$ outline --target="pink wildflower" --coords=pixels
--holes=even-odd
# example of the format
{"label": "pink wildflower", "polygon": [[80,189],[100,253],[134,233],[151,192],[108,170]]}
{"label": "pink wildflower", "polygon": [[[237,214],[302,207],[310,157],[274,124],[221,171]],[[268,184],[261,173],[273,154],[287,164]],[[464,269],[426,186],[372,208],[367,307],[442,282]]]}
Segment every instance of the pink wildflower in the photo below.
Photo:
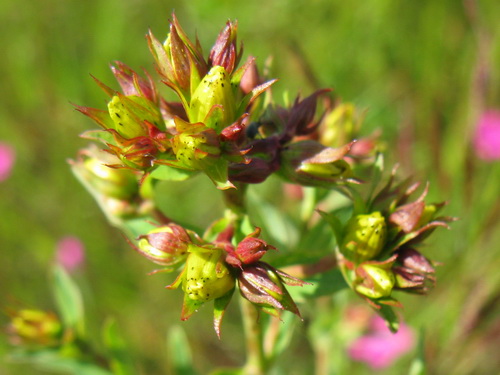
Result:
{"label": "pink wildflower", "polygon": [[482,114],[475,129],[474,144],[474,148],[477,156],[486,161],[500,160],[500,111],[494,110],[489,110]]}
{"label": "pink wildflower", "polygon": [[6,180],[10,176],[11,170],[13,166],[15,158],[15,152],[12,146],[4,142],[0,142],[0,182]]}
{"label": "pink wildflower", "polygon": [[57,245],[57,251],[56,255],[58,263],[65,268],[68,272],[72,272],[83,264],[84,260],[84,246],[82,242],[76,237],[72,236],[66,236],[59,241]]}
{"label": "pink wildflower", "polygon": [[406,324],[400,324],[399,332],[392,334],[383,320],[378,316],[372,319],[370,333],[357,339],[351,344],[348,350],[349,355],[353,360],[364,362],[369,365],[372,369],[377,370],[383,369],[388,367],[397,359],[404,354],[408,352],[413,348],[415,339],[412,331]]}

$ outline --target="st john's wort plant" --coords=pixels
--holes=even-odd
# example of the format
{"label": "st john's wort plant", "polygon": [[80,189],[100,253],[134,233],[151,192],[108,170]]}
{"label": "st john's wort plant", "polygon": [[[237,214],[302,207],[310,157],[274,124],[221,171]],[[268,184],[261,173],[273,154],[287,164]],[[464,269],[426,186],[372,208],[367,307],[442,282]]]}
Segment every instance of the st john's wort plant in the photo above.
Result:
{"label": "st john's wort plant", "polygon": [[[204,304],[213,304],[215,333],[221,337],[223,317],[228,305],[239,293],[247,343],[247,363],[243,368],[244,373],[265,374],[276,357],[276,351],[264,344],[264,321],[258,317],[260,312],[287,320],[286,310],[301,318],[300,305],[292,296],[307,295],[306,301],[330,294],[346,286],[363,299],[381,316],[392,331],[398,331],[398,317],[393,309],[402,306],[395,296],[396,290],[424,295],[435,285],[434,262],[421,253],[420,244],[438,227],[445,227],[453,219],[437,215],[444,204],[424,202],[428,186],[414,199],[420,184],[396,177],[396,168],[388,176],[384,172],[380,134],[362,135],[362,113],[351,104],[332,101],[328,89],[321,89],[304,98],[298,95],[292,102],[278,103],[270,91],[276,81],[261,74],[253,57],[243,58],[243,49],[237,39],[237,23],[228,21],[206,55],[198,40],[191,40],[173,14],[168,36],[162,42],[150,31],[147,40],[160,80],[159,84],[149,73],[137,73],[123,62],[116,62],[110,67],[119,85],[117,90],[94,78],[107,97],[107,108],[94,108],[76,105],[76,109],[93,120],[101,129],[84,132],[83,137],[95,142],[70,162],[73,172],[99,204],[111,224],[123,232],[134,250],[160,267],[152,273],[175,273],[177,278],[167,286],[184,294],[179,318],[186,321]],[[249,186],[265,182],[273,174],[308,196],[303,202],[302,231],[298,229],[297,250],[284,248],[272,242],[272,225],[258,226],[248,207]],[[205,175],[222,194],[226,208],[220,218],[203,231],[196,231],[187,223],[178,223],[156,205],[156,186],[159,181],[184,181],[200,174]],[[42,323],[12,324],[19,337],[30,330],[24,326],[35,325],[39,343],[56,344],[66,330],[51,314],[37,313]],[[171,90],[179,100],[170,102],[161,95],[158,85]],[[324,204],[332,198],[342,203],[333,208]],[[12,321],[19,321],[27,313],[19,312]],[[331,278],[332,273],[341,274],[343,278]],[[309,230],[316,235],[315,241],[307,234]],[[271,210],[280,215],[278,205]],[[293,273],[298,269],[310,271]]]}

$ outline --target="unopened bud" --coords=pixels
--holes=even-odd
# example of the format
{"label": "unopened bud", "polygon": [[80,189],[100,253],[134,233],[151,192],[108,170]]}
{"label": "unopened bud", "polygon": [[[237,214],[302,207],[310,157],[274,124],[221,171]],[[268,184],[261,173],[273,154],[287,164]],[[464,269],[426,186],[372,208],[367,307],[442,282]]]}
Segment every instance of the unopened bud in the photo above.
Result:
{"label": "unopened bud", "polygon": [[356,269],[357,278],[355,282],[355,290],[359,293],[374,299],[390,296],[392,290],[395,284],[395,278],[393,272],[382,265],[363,264]]}
{"label": "unopened bud", "polygon": [[140,237],[137,250],[143,255],[155,263],[165,266],[171,266],[179,263],[185,260],[191,239],[185,229],[175,224],[170,224],[170,225],[157,228],[151,231],[146,235]]}
{"label": "unopened bud", "polygon": [[81,170],[86,181],[102,195],[108,197],[123,200],[129,199],[138,193],[139,186],[137,176],[131,170],[122,168],[112,168],[105,165],[102,161],[92,157],[84,160],[83,167]]}
{"label": "unopened bud", "polygon": [[[190,122],[204,122],[208,127],[212,128],[219,134],[225,127],[230,125],[235,121],[236,103],[229,75],[222,66],[214,66],[202,80],[194,92],[192,96],[188,113]],[[209,115],[217,116],[217,120],[211,121],[206,121]],[[215,106],[221,106],[218,108],[212,108]]]}
{"label": "unopened bud", "polygon": [[207,249],[191,245],[185,267],[185,277],[182,284],[182,288],[186,294],[191,300],[204,302],[218,298],[223,296],[235,287],[235,280],[224,260],[224,251],[217,249]]}
{"label": "unopened bud", "polygon": [[340,250],[347,258],[356,262],[360,263],[366,260],[370,260],[379,255],[385,244],[387,231],[384,217],[378,211],[365,215],[357,215],[351,218],[347,224],[345,231],[345,236],[342,244]]}
{"label": "unopened bud", "polygon": [[[254,232],[244,238],[237,246],[233,253],[229,255],[227,261],[234,265],[240,266],[243,264],[249,264],[257,262],[269,249],[275,249],[275,247],[270,245],[262,239],[257,238],[260,234],[260,228],[256,228]],[[234,264],[229,261],[234,259]]]}
{"label": "unopened bud", "polygon": [[307,186],[331,187],[335,183],[345,180],[351,177],[351,169],[349,165],[343,158],[348,152],[351,145],[346,145],[338,149],[329,148],[322,145],[315,141],[308,140],[290,144],[281,154],[281,168],[278,172],[288,180],[292,182]]}
{"label": "unopened bud", "polygon": [[8,327],[8,332],[11,337],[11,342],[16,345],[37,346],[53,346],[59,344],[62,332],[62,327],[58,318],[54,313],[37,310],[26,309],[16,312],[13,316],[10,324]]}

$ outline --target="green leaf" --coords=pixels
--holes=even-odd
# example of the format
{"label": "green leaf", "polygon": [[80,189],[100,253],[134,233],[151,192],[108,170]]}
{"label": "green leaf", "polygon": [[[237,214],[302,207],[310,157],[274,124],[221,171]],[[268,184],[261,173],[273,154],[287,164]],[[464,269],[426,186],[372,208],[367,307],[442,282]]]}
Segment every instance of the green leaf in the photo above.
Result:
{"label": "green leaf", "polygon": [[133,375],[136,373],[130,355],[127,351],[125,342],[121,335],[118,327],[114,319],[107,319],[103,328],[103,340],[110,357],[110,365],[114,375]]}
{"label": "green leaf", "polygon": [[63,356],[59,350],[55,349],[45,349],[47,350],[29,351],[19,351],[9,354],[9,360],[19,362],[31,363],[36,369],[64,374],[83,375],[113,375],[112,373],[96,365],[96,364],[75,358],[68,358]]}
{"label": "green leaf", "polygon": [[63,268],[59,266],[55,266],[53,273],[54,277],[53,282],[55,300],[60,314],[65,327],[75,329],[78,333],[82,334],[84,329],[84,309],[82,296],[78,287]]}
{"label": "green leaf", "polygon": [[343,239],[343,227],[342,223],[339,218],[335,215],[334,214],[330,214],[320,211],[318,211],[319,213],[322,217],[331,227],[332,228],[337,241],[337,244],[341,244]]}
{"label": "green leaf", "polygon": [[427,373],[425,357],[424,343],[425,341],[425,333],[423,329],[421,329],[419,335],[419,339],[417,349],[417,354],[416,358],[412,362],[408,374],[411,375],[424,375]]}
{"label": "green leaf", "polygon": [[143,217],[141,218],[136,218],[128,220],[122,220],[120,224],[119,228],[124,231],[127,236],[132,239],[137,238],[141,235],[143,235],[158,227],[153,224],[156,220],[152,217]]}
{"label": "green leaf", "polygon": [[151,177],[159,180],[168,181],[184,181],[188,179],[198,172],[195,172],[179,168],[175,168],[170,166],[164,165],[159,165],[150,175]]}
{"label": "green leaf", "polygon": [[168,353],[169,353],[173,368],[173,373],[177,375],[196,375],[197,373],[193,366],[192,356],[190,346],[184,331],[180,326],[173,326],[168,333],[167,339]]}

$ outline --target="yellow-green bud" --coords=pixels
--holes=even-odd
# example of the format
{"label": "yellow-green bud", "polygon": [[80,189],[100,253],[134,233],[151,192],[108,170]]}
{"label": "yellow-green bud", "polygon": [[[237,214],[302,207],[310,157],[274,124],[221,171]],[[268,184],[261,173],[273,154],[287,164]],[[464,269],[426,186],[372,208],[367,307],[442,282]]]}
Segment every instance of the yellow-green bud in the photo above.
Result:
{"label": "yellow-green bud", "polygon": [[375,258],[381,251],[385,244],[387,231],[385,219],[379,212],[375,212],[365,215],[357,215],[351,218],[348,223],[345,230],[345,236],[340,249],[343,255],[349,259],[358,263]]}
{"label": "yellow-green bud", "polygon": [[[233,92],[229,75],[222,66],[214,66],[202,80],[195,90],[192,96],[188,113],[189,120],[193,123],[202,122],[219,133],[227,126],[235,122],[236,102]],[[218,105],[222,106],[222,115],[214,122],[205,120],[214,105]]]}
{"label": "yellow-green bud", "polygon": [[355,288],[357,292],[371,298],[375,299],[390,296],[392,290],[395,284],[395,278],[393,272],[389,269],[385,269],[375,265],[369,264],[364,264],[359,267],[357,271],[358,278]]}
{"label": "yellow-green bud", "polygon": [[205,131],[206,132],[194,133],[186,132],[178,134],[174,139],[173,145],[173,149],[178,160],[186,165],[186,166],[195,170],[203,170],[206,165],[211,165],[213,162],[218,160],[217,158],[221,153],[218,139],[209,132]]}
{"label": "yellow-green bud", "polygon": [[37,310],[25,309],[17,312],[13,317],[8,330],[11,335],[11,338],[14,344],[27,345],[33,345],[50,346],[58,344],[62,331],[62,327],[57,317],[53,313]]}
{"label": "yellow-green bud", "polygon": [[351,171],[349,164],[344,160],[338,160],[330,163],[303,163],[299,166],[298,170],[299,174],[301,172],[308,174],[311,178],[330,179],[342,177],[350,177]]}
{"label": "yellow-green bud", "polygon": [[110,116],[114,123],[116,131],[126,138],[133,138],[144,134],[144,130],[143,128],[135,117],[125,106],[119,96],[114,96],[108,104],[108,109]]}
{"label": "yellow-green bud", "polygon": [[204,302],[224,296],[227,293],[235,287],[235,280],[224,261],[225,258],[223,250],[215,249],[206,249],[191,245],[189,255],[186,262],[185,278],[182,287],[184,291],[190,299],[197,301]]}
{"label": "yellow-green bud", "polygon": [[139,186],[137,177],[131,170],[123,169],[111,168],[107,166],[100,160],[91,157],[84,161],[85,172],[84,176],[89,183],[93,187],[101,194],[107,197],[126,200],[132,197],[138,192]]}
{"label": "yellow-green bud", "polygon": [[148,121],[151,124],[160,127],[162,121],[160,112],[153,103],[146,99],[138,96],[131,96],[115,95],[108,104],[108,112],[115,125],[115,130],[124,137],[129,139],[147,135],[147,129],[144,124],[144,121]]}

